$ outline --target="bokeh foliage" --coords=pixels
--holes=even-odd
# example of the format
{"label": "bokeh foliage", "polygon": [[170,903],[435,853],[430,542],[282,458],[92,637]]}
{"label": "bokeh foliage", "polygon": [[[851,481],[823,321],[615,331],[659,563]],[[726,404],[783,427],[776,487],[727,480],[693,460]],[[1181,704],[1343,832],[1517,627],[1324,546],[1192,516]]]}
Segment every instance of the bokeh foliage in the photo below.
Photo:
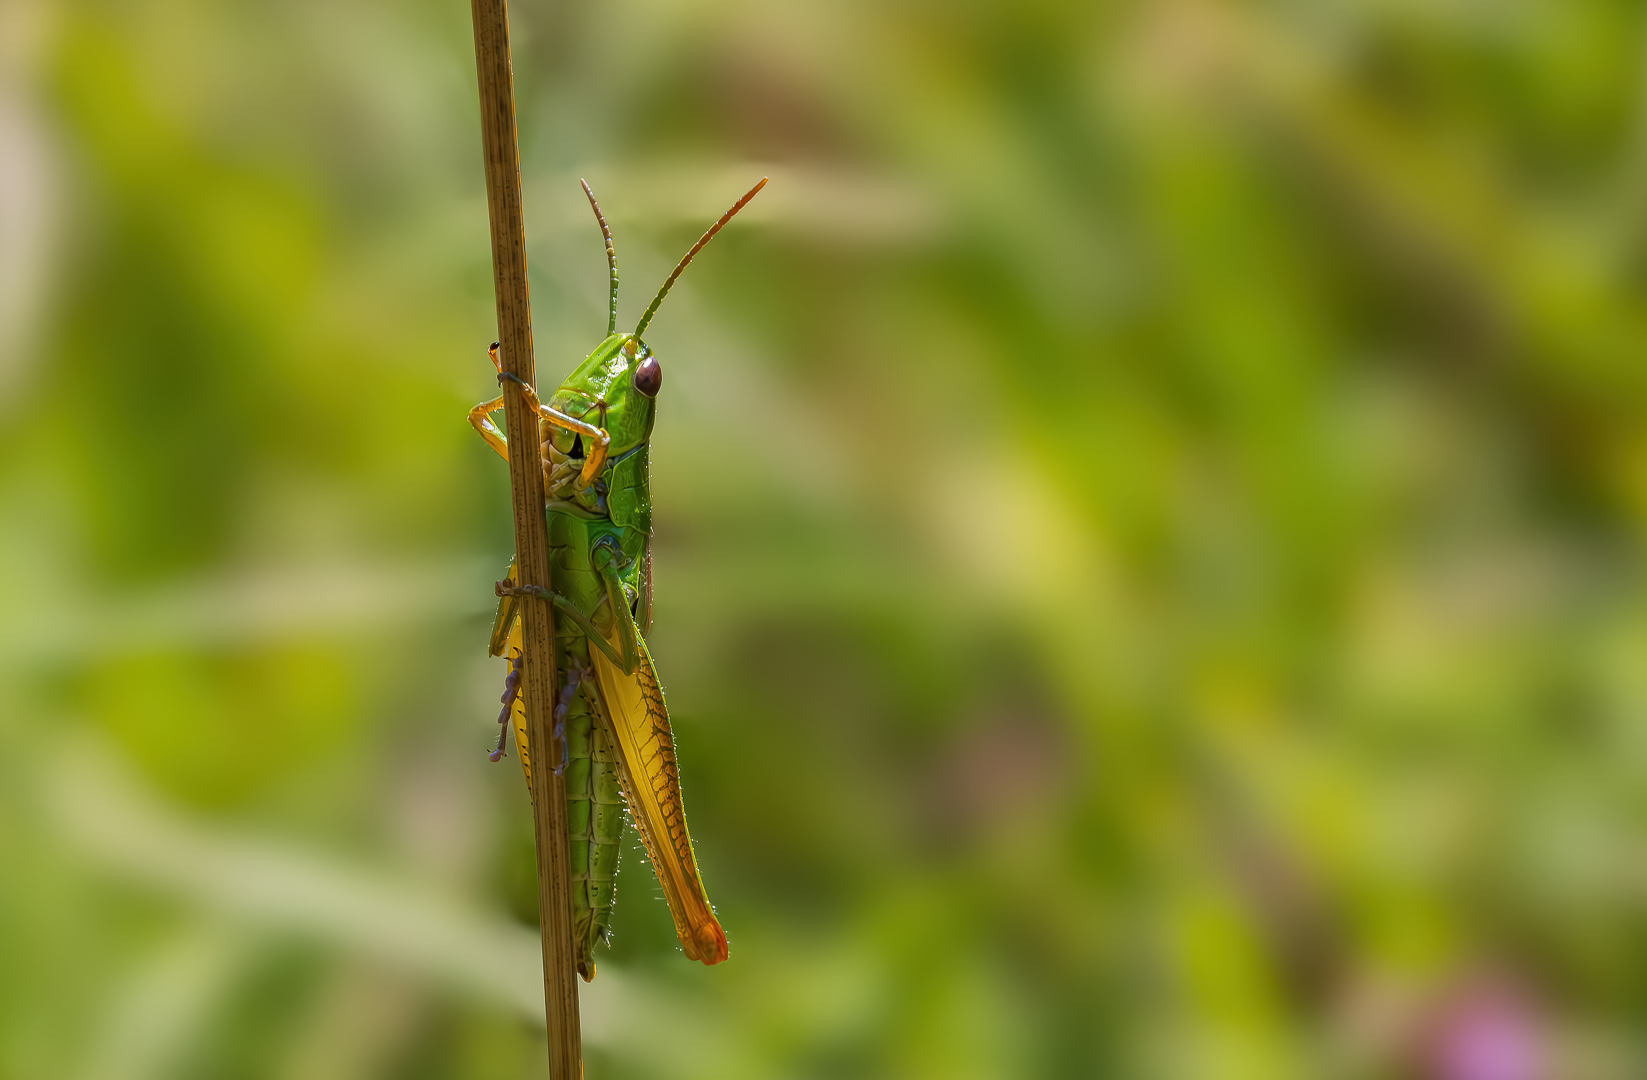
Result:
{"label": "bokeh foliage", "polygon": [[[585,998],[589,1077],[1443,1077],[1446,1040],[1493,1002],[1560,1078],[1641,1076],[1647,1011],[1647,604],[1641,546],[1647,518],[1647,6],[1622,0],[1238,1],[515,4],[514,35],[539,373],[568,371],[603,331],[604,255],[575,180],[588,176],[614,225],[629,321],[699,230],[763,171],[774,182],[684,278],[647,334],[667,370],[653,454],[659,588],[653,646],[673,709],[694,836],[733,954],[713,971],[683,962],[638,844],[626,851],[614,947]],[[462,420],[491,387],[493,312],[467,6],[458,3],[15,0],[0,14],[0,1048],[0,1077],[540,1077],[530,825],[517,769],[484,762],[503,671],[484,657],[491,587],[510,551],[505,471]]]}

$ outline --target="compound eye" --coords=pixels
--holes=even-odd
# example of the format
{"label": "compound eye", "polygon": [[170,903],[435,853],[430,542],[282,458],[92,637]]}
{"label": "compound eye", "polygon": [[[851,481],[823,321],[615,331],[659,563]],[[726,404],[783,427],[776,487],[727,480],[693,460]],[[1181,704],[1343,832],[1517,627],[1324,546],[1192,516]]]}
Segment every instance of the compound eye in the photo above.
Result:
{"label": "compound eye", "polygon": [[635,370],[632,381],[635,389],[648,398],[654,398],[661,388],[662,375],[661,368],[654,355],[648,354],[642,360]]}

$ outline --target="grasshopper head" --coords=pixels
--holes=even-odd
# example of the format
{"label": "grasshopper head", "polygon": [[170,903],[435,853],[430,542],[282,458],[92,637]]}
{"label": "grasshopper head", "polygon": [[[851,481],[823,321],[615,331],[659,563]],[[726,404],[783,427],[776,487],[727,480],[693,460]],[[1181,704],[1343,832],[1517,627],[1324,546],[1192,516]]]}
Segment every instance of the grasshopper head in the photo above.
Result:
{"label": "grasshopper head", "polygon": [[[767,183],[765,177],[708,229],[679,262],[644,313],[633,333],[615,332],[619,278],[611,232],[587,183],[581,183],[605,237],[610,279],[609,334],[560,386],[548,404],[555,410],[603,430],[610,439],[605,453],[609,460],[621,456],[649,439],[655,416],[655,400],[662,383],[661,365],[640,336],[683,270],[718,231]],[[587,451],[580,435],[561,426],[549,430],[549,456],[554,474],[571,477],[573,462],[580,465]]]}
{"label": "grasshopper head", "polygon": [[[616,333],[605,338],[559,387],[548,403],[552,408],[605,430],[609,434],[608,458],[616,457],[645,441],[651,432],[655,415],[655,397],[661,386],[661,367],[649,348],[632,334]],[[577,460],[584,456],[579,435],[557,427],[552,432],[553,446],[559,452]]]}

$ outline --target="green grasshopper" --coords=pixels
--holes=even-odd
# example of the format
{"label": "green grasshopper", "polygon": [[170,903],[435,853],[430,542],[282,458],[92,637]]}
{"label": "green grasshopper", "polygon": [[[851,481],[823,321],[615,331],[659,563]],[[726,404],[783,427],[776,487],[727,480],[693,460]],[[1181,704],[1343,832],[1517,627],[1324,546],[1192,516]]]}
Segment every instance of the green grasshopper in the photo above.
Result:
{"label": "green grasshopper", "polygon": [[[594,945],[608,938],[625,804],[652,861],[686,956],[712,965],[727,959],[728,945],[702,885],[685,820],[673,739],[663,696],[645,639],[652,625],[651,514],[648,451],[662,375],[658,360],[640,336],[683,270],[708,242],[768,182],[764,178],[706,231],[674,268],[632,333],[617,333],[618,272],[612,234],[587,183],[582,184],[605,240],[610,282],[609,333],[544,404],[533,388],[501,369],[495,342],[489,351],[500,381],[515,380],[539,421],[553,590],[519,586],[515,563],[495,590],[500,598],[489,653],[510,658],[494,761],[502,757],[511,726],[528,788],[531,784],[524,706],[519,690],[522,640],[517,604],[529,595],[555,607],[558,699],[552,716],[567,800],[575,955],[581,977],[594,978]],[[469,421],[492,448],[508,460],[507,440],[490,418],[504,404],[501,396],[470,409]]]}

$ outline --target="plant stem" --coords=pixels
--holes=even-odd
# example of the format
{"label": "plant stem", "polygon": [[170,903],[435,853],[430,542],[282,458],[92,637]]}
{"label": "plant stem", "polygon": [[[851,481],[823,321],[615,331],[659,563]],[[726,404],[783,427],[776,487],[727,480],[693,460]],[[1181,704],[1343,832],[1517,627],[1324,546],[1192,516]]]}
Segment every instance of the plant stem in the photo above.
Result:
{"label": "plant stem", "polygon": [[[550,764],[561,759],[552,744],[550,717],[555,695],[554,636],[550,604],[530,601],[521,603],[524,667],[521,683],[527,718],[538,873],[546,1015],[552,1080],[578,1080],[582,1075],[578,996],[573,949],[564,781]],[[505,0],[471,0],[474,29],[502,370],[533,384],[534,368],[515,110]],[[548,546],[537,418],[528,410],[518,383],[503,380],[517,564],[520,586],[550,588]]]}

